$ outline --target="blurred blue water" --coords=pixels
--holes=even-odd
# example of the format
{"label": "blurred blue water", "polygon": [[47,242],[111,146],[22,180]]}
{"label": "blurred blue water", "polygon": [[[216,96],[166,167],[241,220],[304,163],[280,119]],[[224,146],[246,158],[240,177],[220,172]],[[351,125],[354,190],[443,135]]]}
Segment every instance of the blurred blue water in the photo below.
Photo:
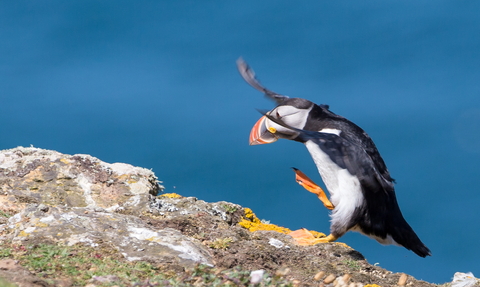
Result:
{"label": "blurred blue water", "polygon": [[264,84],[274,91],[331,105],[331,110],[348,118],[364,128],[374,140],[397,183],[397,196],[404,215],[433,253],[432,257],[423,259],[402,248],[381,245],[361,235],[350,233],[340,239],[364,254],[369,261],[396,272],[405,272],[430,282],[441,283],[451,280],[453,273],[470,271],[480,277],[478,237],[480,224],[478,212],[480,167],[480,22],[478,1],[374,1],[342,2],[320,1],[303,4],[285,1],[149,1],[16,1],[3,3],[0,12],[0,149],[32,145],[71,154],[87,153],[109,162],[124,162],[152,169],[164,183],[168,191],[211,201],[227,200],[250,207],[262,218],[293,229],[302,227],[328,232],[328,213],[316,198],[296,184],[290,167],[295,166],[320,183],[315,166],[302,144],[285,141],[263,146],[247,146],[249,130],[260,115],[254,108],[270,109],[274,105],[242,81],[235,67],[235,60],[241,55],[251,64]]}

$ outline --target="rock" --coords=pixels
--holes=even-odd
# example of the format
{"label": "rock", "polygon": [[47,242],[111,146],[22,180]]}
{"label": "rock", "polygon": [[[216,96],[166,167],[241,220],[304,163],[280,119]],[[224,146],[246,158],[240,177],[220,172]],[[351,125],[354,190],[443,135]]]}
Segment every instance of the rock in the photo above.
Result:
{"label": "rock", "polygon": [[253,284],[259,284],[263,281],[263,277],[265,272],[264,270],[255,270],[250,273],[250,283]]}
{"label": "rock", "polygon": [[[249,282],[253,270],[265,270],[258,278],[300,285],[317,284],[327,274],[332,274],[334,281],[338,276],[352,284],[376,284],[384,287],[397,285],[400,275],[369,264],[360,253],[341,243],[328,243],[311,246],[299,246],[284,231],[288,229],[264,223],[248,208],[224,201],[211,203],[192,197],[183,197],[173,194],[157,195],[163,188],[151,170],[120,163],[108,164],[88,155],[67,155],[43,149],[18,147],[0,152],[0,243],[4,249],[8,247],[14,251],[0,253],[6,261],[0,261],[0,276],[24,286],[64,286],[79,285],[76,277],[56,277],[56,272],[46,274],[34,268],[24,268],[16,260],[42,244],[69,246],[87,246],[95,251],[95,256],[108,257],[113,252],[116,259],[132,264],[136,262],[154,264],[156,272],[163,272],[181,282],[189,278],[191,285],[209,286],[205,278],[217,278],[223,282],[240,282],[238,276]],[[139,282],[127,282],[123,274],[99,274],[96,265],[82,271],[89,280],[81,284],[106,284],[133,285]],[[408,284],[421,287],[435,286],[408,276]],[[144,286],[162,286],[170,284],[169,280],[151,285],[147,276]],[[215,267],[210,274],[205,266]]]}
{"label": "rock", "polygon": [[150,195],[156,196],[163,188],[152,171],[122,163],[107,164],[89,155],[66,155],[58,152],[31,147],[27,148],[18,147],[10,150],[4,150],[0,152],[0,208],[5,211],[19,212],[29,203],[44,204],[58,206],[101,208],[108,210],[132,214],[139,214],[149,209]]}
{"label": "rock", "polygon": [[126,258],[131,261],[145,261],[161,263],[172,263],[187,267],[191,267],[199,263],[213,266],[213,262],[208,250],[197,241],[184,235],[176,229],[166,228],[159,230],[154,230],[149,227],[139,218],[135,216],[102,211],[96,212],[84,212],[90,210],[84,207],[71,208],[57,207],[51,207],[46,212],[42,210],[41,205],[31,204],[22,211],[9,219],[7,225],[3,227],[3,240],[11,241],[15,244],[35,244],[47,241],[69,246],[80,243],[95,247],[102,243],[115,247]]}
{"label": "rock", "polygon": [[461,272],[456,272],[451,283],[451,287],[469,287],[474,286],[477,284],[478,280],[473,274],[472,272],[465,273]]}
{"label": "rock", "polygon": [[180,217],[180,216],[193,215],[197,216],[208,215],[217,217],[230,224],[239,222],[242,216],[244,215],[243,208],[239,205],[223,201],[212,203],[208,203],[202,200],[199,200],[194,197],[166,197],[162,196],[154,198],[150,201],[150,212],[165,219],[172,219]]}
{"label": "rock", "polygon": [[[20,243],[49,241],[69,245],[82,243],[95,247],[101,242],[111,244],[129,260],[139,260],[163,263],[168,262],[190,267],[198,263],[212,265],[212,259],[207,249],[196,241],[171,228],[152,230],[137,216],[155,210],[157,214],[168,210],[169,203],[155,198],[158,192],[164,189],[150,170],[121,163],[109,164],[88,155],[67,155],[43,149],[18,147],[0,152],[0,208],[5,211],[18,212],[8,220],[6,224],[0,226],[3,235],[2,239]],[[195,212],[205,211],[226,218],[225,211],[220,207],[199,204]],[[173,208],[184,214],[193,212],[180,206]]]}

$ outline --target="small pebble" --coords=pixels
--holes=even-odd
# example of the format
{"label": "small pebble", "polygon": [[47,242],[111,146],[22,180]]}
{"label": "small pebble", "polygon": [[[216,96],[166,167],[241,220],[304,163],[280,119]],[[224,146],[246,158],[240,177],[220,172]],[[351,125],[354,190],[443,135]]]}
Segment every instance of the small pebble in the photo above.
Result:
{"label": "small pebble", "polygon": [[348,281],[350,280],[351,276],[350,274],[345,274],[345,275],[337,277],[333,283],[333,286],[338,287],[347,287],[348,285]]}
{"label": "small pebble", "polygon": [[400,286],[405,286],[408,278],[406,274],[404,273],[402,273],[401,276],[400,276],[397,284]]}
{"label": "small pebble", "polygon": [[347,284],[351,277],[351,275],[349,274],[345,274],[342,278],[345,284]]}
{"label": "small pebble", "polygon": [[290,274],[290,269],[288,268],[282,268],[278,270],[275,273],[276,276],[286,276],[289,272]]}
{"label": "small pebble", "polygon": [[333,282],[336,278],[334,274],[329,274],[324,280],[323,282],[326,284],[329,284]]}
{"label": "small pebble", "polygon": [[325,275],[325,272],[323,271],[318,272],[314,277],[314,280],[318,281],[322,279]]}
{"label": "small pebble", "polygon": [[38,210],[39,210],[43,212],[47,212],[49,211],[49,207],[43,204],[41,204],[38,206]]}
{"label": "small pebble", "polygon": [[253,284],[258,284],[262,282],[263,280],[263,276],[265,271],[261,269],[262,270],[256,270],[251,272],[250,275],[250,283]]}

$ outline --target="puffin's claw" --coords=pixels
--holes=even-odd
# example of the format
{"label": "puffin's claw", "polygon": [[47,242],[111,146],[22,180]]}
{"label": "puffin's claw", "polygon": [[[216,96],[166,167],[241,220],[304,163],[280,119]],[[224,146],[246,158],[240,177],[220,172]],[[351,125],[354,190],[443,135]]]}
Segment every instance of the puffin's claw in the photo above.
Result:
{"label": "puffin's claw", "polygon": [[320,234],[324,236],[320,237],[317,237],[310,231],[304,228],[298,230],[296,230],[289,233],[290,236],[293,237],[297,244],[304,246],[308,246],[313,245],[320,243],[327,243],[332,242],[338,239],[338,238],[331,234],[327,236],[323,235],[325,234]]}

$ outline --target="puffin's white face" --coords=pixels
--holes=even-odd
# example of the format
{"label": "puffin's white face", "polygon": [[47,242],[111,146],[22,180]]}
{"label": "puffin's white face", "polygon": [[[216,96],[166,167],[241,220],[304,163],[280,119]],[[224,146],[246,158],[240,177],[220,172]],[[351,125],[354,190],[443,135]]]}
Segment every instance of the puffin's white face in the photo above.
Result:
{"label": "puffin's white face", "polygon": [[[268,119],[267,117],[263,116],[257,122],[252,129],[250,135],[250,145],[266,144],[274,142],[280,138],[293,139],[298,136],[298,132],[280,125]],[[311,107],[306,109],[298,108],[291,105],[281,105],[266,113],[270,116],[280,120],[287,125],[301,130],[305,125]]]}

